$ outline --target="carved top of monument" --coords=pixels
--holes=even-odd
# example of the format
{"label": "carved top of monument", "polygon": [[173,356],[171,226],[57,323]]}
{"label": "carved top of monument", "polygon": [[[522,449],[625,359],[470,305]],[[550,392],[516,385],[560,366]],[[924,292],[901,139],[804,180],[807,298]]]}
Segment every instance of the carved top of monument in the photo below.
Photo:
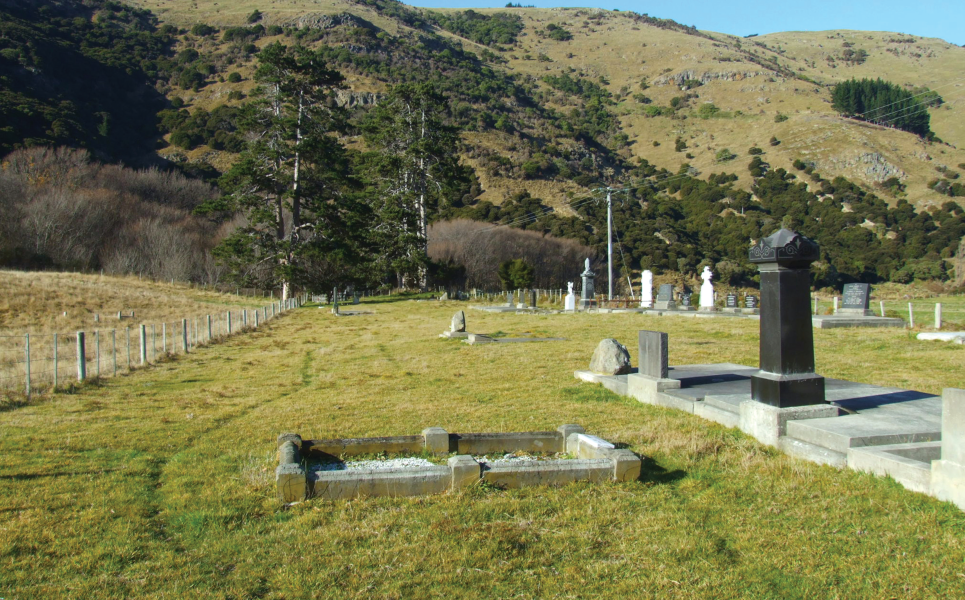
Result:
{"label": "carved top of monument", "polygon": [[749,260],[753,263],[776,263],[781,266],[798,267],[806,267],[811,263],[819,259],[819,248],[815,242],[802,235],[787,229],[781,229],[772,235],[762,239],[749,250]]}
{"label": "carved top of monument", "polygon": [[582,272],[581,277],[594,277],[595,275],[590,269],[590,259],[586,257],[585,262],[585,269],[583,273]]}
{"label": "carved top of monument", "polygon": [[574,293],[574,283],[572,282],[567,282],[568,294],[569,295],[575,294]]}
{"label": "carved top of monument", "polygon": [[712,279],[713,275],[711,271],[708,266],[705,266],[700,276],[703,281],[709,283]]}

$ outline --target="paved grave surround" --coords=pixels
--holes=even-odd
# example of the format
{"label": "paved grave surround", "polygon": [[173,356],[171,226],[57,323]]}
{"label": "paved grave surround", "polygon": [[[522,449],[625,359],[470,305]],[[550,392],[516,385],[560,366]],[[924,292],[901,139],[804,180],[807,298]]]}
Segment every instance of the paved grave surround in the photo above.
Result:
{"label": "paved grave surround", "polygon": [[[420,435],[347,439],[303,440],[298,434],[288,433],[280,435],[277,440],[279,464],[275,472],[278,499],[287,503],[319,498],[334,500],[366,496],[411,496],[440,493],[465,487],[481,480],[501,488],[516,488],[537,485],[561,485],[578,481],[634,481],[640,477],[641,459],[636,454],[595,436],[587,435],[583,427],[573,424],[560,426],[556,431],[508,433],[450,433],[439,427],[426,428]],[[427,464],[406,467],[333,470],[318,470],[311,468],[311,463],[339,463],[343,457],[381,453],[396,453],[450,455],[446,465]],[[476,460],[483,455],[521,452],[532,453],[567,453],[577,458],[571,459],[523,460]]]}
{"label": "paved grave surround", "polygon": [[758,372],[757,368],[731,363],[679,365],[668,369],[667,381],[674,383],[654,391],[653,379],[636,371],[626,375],[585,377],[580,371],[576,378],[600,384],[616,393],[634,398],[643,403],[685,411],[728,427],[738,428],[764,443],[778,448],[788,454],[814,462],[890,476],[910,490],[925,493],[954,503],[965,511],[965,390],[946,389],[941,397],[911,390],[825,378],[826,404],[779,411],[750,399],[751,377]]}

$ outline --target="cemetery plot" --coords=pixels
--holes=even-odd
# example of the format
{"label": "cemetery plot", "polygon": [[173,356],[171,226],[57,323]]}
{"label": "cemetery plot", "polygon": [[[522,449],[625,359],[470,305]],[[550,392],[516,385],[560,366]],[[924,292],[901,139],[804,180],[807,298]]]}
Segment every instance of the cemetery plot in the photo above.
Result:
{"label": "cemetery plot", "polygon": [[[632,481],[640,476],[641,459],[631,451],[617,448],[608,441],[588,434],[579,425],[563,425],[555,431],[511,433],[477,433],[455,434],[436,427],[428,428],[419,435],[353,439],[303,440],[297,434],[282,434],[278,439],[279,464],[276,470],[276,485],[279,499],[284,502],[296,502],[313,498],[332,500],[365,496],[411,496],[433,494],[459,489],[480,481],[502,488],[516,488],[537,485],[560,485],[577,481]],[[356,461],[346,459],[380,455],[404,455],[396,458]]]}

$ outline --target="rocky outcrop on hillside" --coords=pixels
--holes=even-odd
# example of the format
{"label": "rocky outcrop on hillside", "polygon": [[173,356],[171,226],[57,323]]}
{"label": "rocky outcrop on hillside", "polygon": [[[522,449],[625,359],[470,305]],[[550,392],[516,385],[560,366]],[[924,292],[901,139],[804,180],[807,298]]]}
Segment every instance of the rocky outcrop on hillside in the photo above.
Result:
{"label": "rocky outcrop on hillside", "polygon": [[377,105],[381,95],[373,92],[355,92],[350,90],[340,89],[334,91],[336,104],[341,107],[350,108],[358,106],[372,106]]}
{"label": "rocky outcrop on hillside", "polygon": [[737,71],[707,72],[697,75],[695,70],[689,69],[675,74],[670,74],[658,77],[653,81],[654,85],[672,85],[681,86],[687,81],[697,80],[704,84],[714,81],[742,81],[749,78],[766,75],[766,71]]}
{"label": "rocky outcrop on hillside", "polygon": [[849,159],[841,159],[833,158],[828,161],[835,170],[851,169],[868,180],[874,182],[882,182],[892,177],[896,177],[903,182],[909,177],[903,170],[891,163],[880,154],[875,152],[861,154]]}
{"label": "rocky outcrop on hillside", "polygon": [[329,29],[344,25],[374,30],[378,29],[375,25],[355,15],[343,12],[335,15],[319,13],[309,13],[288,21],[282,25],[284,25],[296,27],[300,29]]}

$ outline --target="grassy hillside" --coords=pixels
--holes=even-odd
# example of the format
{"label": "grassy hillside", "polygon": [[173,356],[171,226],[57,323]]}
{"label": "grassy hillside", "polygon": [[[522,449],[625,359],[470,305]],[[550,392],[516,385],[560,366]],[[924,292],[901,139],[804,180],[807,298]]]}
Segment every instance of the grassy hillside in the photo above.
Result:
{"label": "grassy hillside", "polygon": [[[639,404],[573,379],[572,370],[585,367],[596,342],[609,335],[629,343],[638,328],[668,330],[672,364],[721,361],[755,364],[758,326],[753,321],[676,319],[625,315],[528,316],[468,313],[470,330],[567,337],[563,343],[475,346],[437,339],[457,305],[407,301],[366,304],[375,315],[335,319],[328,311],[305,307],[248,335],[147,370],[0,413],[0,587],[6,597],[106,598],[123,596],[260,597],[543,597],[658,598],[958,597],[965,593],[961,572],[965,518],[954,506],[905,490],[893,481],[793,460],[739,433],[680,412]],[[642,478],[636,482],[503,491],[480,487],[459,494],[407,499],[375,499],[279,506],[273,495],[274,439],[283,430],[318,437],[412,434],[434,424],[455,431],[515,431],[553,428],[575,422],[646,457]],[[821,330],[815,332],[819,373],[934,392],[946,386],[962,387],[962,346],[920,343],[898,330]]]}
{"label": "grassy hillside", "polygon": [[[502,45],[498,61],[486,63],[493,69],[519,75],[542,93],[541,103],[565,113],[580,103],[542,82],[544,75],[574,74],[602,83],[618,102],[612,109],[631,145],[618,151],[629,159],[642,158],[673,171],[686,162],[705,174],[725,169],[739,174],[741,187],[750,187],[747,150],[753,145],[765,149],[771,166],[788,168],[796,158],[811,162],[828,179],[841,175],[870,188],[890,177],[899,177],[908,188],[900,195],[918,205],[939,205],[948,198],[930,190],[926,184],[940,176],[936,168],[956,168],[965,161],[965,130],[960,103],[964,83],[951,74],[965,72],[965,49],[937,40],[883,32],[792,32],[744,39],[724,34],[698,31],[628,13],[578,9],[478,9],[483,14],[507,13],[520,16],[525,27],[516,44]],[[930,110],[933,130],[946,144],[925,144],[912,134],[840,118],[830,107],[830,85],[851,78],[880,77],[909,88],[929,87],[945,97],[946,104]],[[362,2],[330,0],[276,2],[264,7],[256,2],[224,3],[182,0],[137,2],[158,14],[163,21],[187,26],[200,21],[222,26],[240,25],[255,8],[263,11],[265,23],[317,26],[321,17],[349,12],[396,36],[414,30]],[[550,204],[560,204],[574,188],[559,178],[533,182],[491,173],[474,163],[483,186],[482,199],[495,203],[526,186]],[[528,157],[510,135],[466,135],[469,144],[521,163]],[[221,103],[230,91],[250,89],[250,81],[236,84],[216,83],[194,93],[178,94],[194,106],[208,107]],[[694,94],[676,118],[646,116],[648,107],[669,105],[673,97]],[[350,73],[347,83],[354,94],[378,93],[386,84]],[[435,32],[480,55],[493,49],[437,28]],[[209,150],[190,152],[188,159],[206,157],[219,167],[231,158]],[[560,42],[547,34],[550,25],[564,28],[573,38]],[[717,162],[717,153],[726,148],[738,157],[725,165]],[[699,107],[710,102],[720,111],[703,119]],[[846,52],[866,54],[862,62],[845,60]],[[683,81],[702,81],[699,87],[681,90]],[[687,142],[686,151],[674,151],[677,137]],[[646,95],[651,104],[641,104],[633,95]],[[642,91],[638,85],[645,79],[651,87]],[[772,136],[782,143],[769,147]],[[453,9],[436,13],[457,14]]]}

